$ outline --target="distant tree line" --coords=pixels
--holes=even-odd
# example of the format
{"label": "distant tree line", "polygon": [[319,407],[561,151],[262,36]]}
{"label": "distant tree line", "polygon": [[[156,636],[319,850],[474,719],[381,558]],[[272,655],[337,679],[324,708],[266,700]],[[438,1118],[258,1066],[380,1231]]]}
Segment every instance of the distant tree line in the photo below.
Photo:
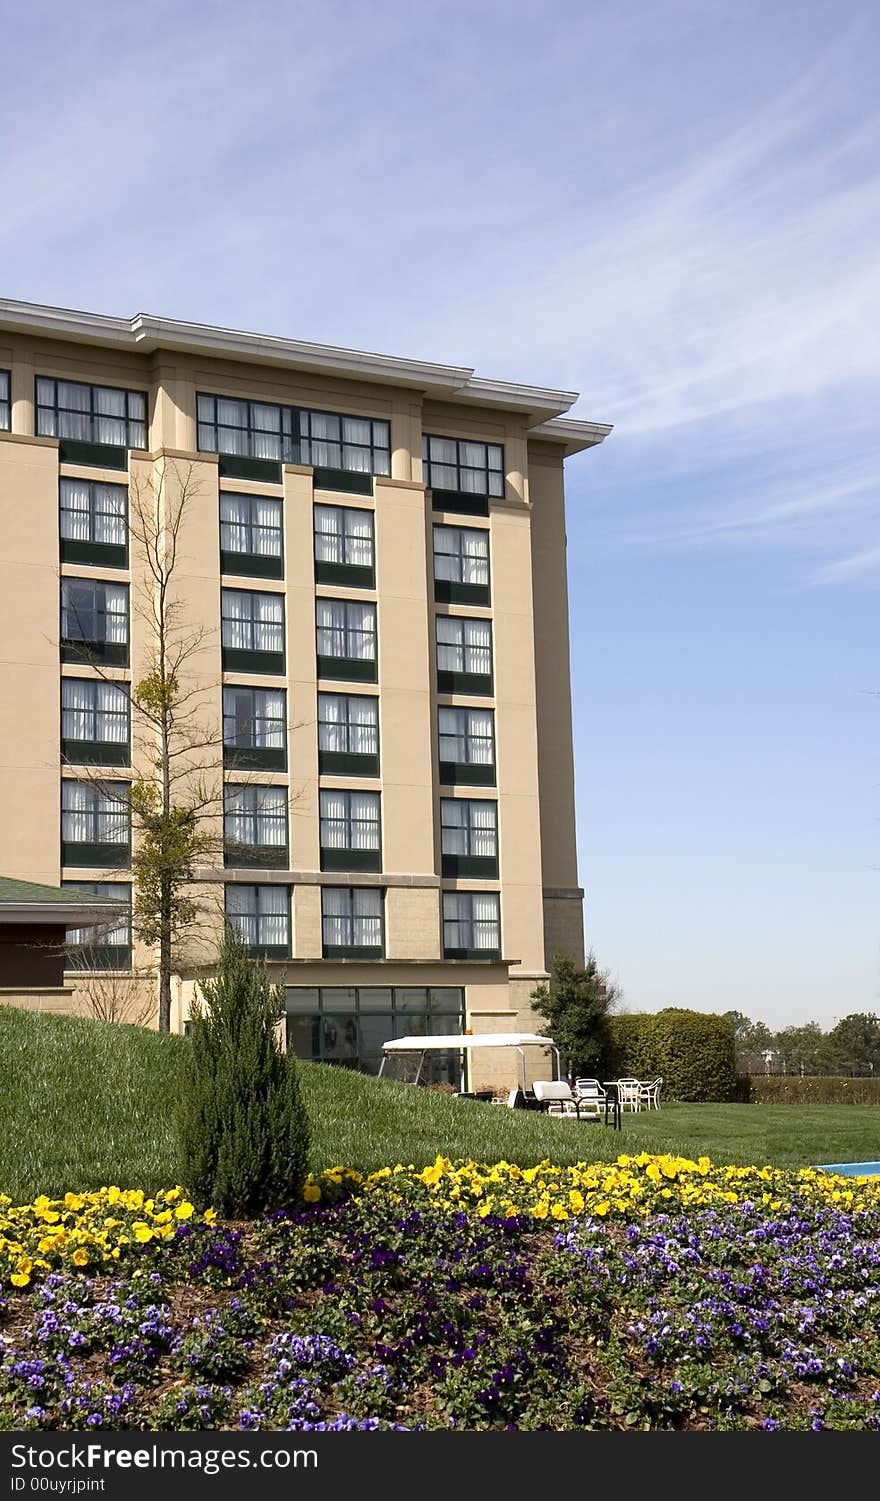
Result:
{"label": "distant tree line", "polygon": [[872,1013],[854,1013],[843,1017],[826,1033],[816,1021],[789,1027],[773,1032],[763,1021],[753,1021],[741,1012],[733,1010],[724,1014],[733,1029],[738,1073],[745,1074],[880,1076],[880,1018]]}

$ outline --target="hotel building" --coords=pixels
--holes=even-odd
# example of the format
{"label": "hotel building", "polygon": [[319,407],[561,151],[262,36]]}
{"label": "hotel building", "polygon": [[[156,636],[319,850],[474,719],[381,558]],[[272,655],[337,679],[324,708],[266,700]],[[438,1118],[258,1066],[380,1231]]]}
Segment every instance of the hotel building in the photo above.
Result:
{"label": "hotel building", "polygon": [[[563,461],[604,440],[608,426],[566,418],[576,394],[478,378],[471,370],[149,317],[115,318],[0,300],[0,874],[124,902],[131,897],[131,834],[125,786],[142,767],[129,696],[149,658],[141,610],[146,562],[129,528],[130,494],[188,489],[173,589],[205,639],[189,670],[215,747],[204,753],[218,790],[216,856],[199,869],[195,892],[207,922],[175,965],[172,1028],[182,1029],[225,910],[286,992],[288,1044],[298,1055],[377,1071],[382,1041],[404,1034],[533,1030],[530,996],[557,951],[583,957],[583,922],[575,843]],[[82,1012],[96,983],[144,985],[151,957],[124,922],[70,933],[62,984],[24,985],[0,974],[0,1002]],[[510,1059],[491,1053],[470,1085],[505,1082]],[[436,1077],[458,1080],[458,1055],[438,1059]]]}

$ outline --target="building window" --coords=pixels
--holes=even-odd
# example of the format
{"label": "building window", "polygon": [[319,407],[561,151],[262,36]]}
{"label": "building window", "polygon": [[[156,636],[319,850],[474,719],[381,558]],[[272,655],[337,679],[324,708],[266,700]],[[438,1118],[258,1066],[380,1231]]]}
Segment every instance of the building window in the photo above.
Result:
{"label": "building window", "polygon": [[225,589],[221,589],[221,629],[223,668],[231,671],[284,673],[284,619],[283,598],[281,594]]}
{"label": "building window", "polygon": [[440,781],[447,784],[468,783],[475,785],[495,785],[494,714],[491,710],[462,708],[440,707],[438,713],[439,727]]}
{"label": "building window", "polygon": [[272,868],[288,868],[288,795],[285,787],[252,785],[228,785],[224,786],[224,840],[226,866]]}
{"label": "building window", "polygon": [[127,689],[121,685],[90,679],[63,678],[61,687],[62,697],[62,756],[66,762],[75,764],[128,765],[130,761],[130,707]]}
{"label": "building window", "polygon": [[63,578],[61,582],[61,661],[95,662],[120,666],[128,665],[129,647],[129,590],[127,585],[85,579]]}
{"label": "building window", "polygon": [[314,549],[316,582],[331,584],[346,584],[352,587],[373,588],[375,583],[374,554],[374,528],[372,512],[365,509],[323,505],[316,505],[314,509]]}
{"label": "building window", "polygon": [[63,477],[60,481],[60,532],[62,561],[124,567],[128,560],[128,496],[125,486]]}
{"label": "building window", "polygon": [[[61,458],[70,461],[109,463],[110,455],[92,455],[87,450],[110,447],[122,450],[146,448],[146,393],[75,382],[36,377],[37,435],[56,437],[61,440]],[[111,467],[126,467],[123,454],[112,459]]]}
{"label": "building window", "polygon": [[471,512],[475,514],[488,514],[488,498],[504,496],[504,456],[502,446],[425,434],[423,438],[423,460],[426,484],[432,490],[434,509]]}
{"label": "building window", "polygon": [[283,577],[282,503],[278,498],[220,492],[221,548],[221,571],[225,573],[277,578]]}
{"label": "building window", "polygon": [[111,867],[126,867],[130,862],[130,824],[129,785],[123,782],[94,783],[63,779],[61,788],[62,826],[62,864],[66,866]]}
{"label": "building window", "polygon": [[370,492],[372,474],[390,474],[390,426],[388,422],[199,393],[197,400],[199,449],[242,460],[309,464],[316,470],[315,485],[339,479],[345,488],[345,476],[363,477],[366,485],[355,484],[351,487]]}
{"label": "building window", "polygon": [[250,767],[273,770],[286,770],[286,696],[285,691],[226,686],[223,690],[224,765],[236,767]]}
{"label": "building window", "polygon": [[267,958],[287,958],[290,952],[290,911],[289,888],[282,885],[246,885],[232,884],[225,887],[225,907],[227,916],[242,938],[252,955]]}
{"label": "building window", "polygon": [[377,681],[376,610],[375,604],[322,598],[316,601],[317,668],[319,678],[341,678],[363,681]]}
{"label": "building window", "polygon": [[6,371],[0,371],[0,431],[9,431],[11,426],[11,384],[10,373]]}
{"label": "building window", "polygon": [[442,872],[446,877],[498,878],[498,862],[497,803],[482,799],[445,799],[441,800],[441,838]]}
{"label": "building window", "polygon": [[365,696],[321,693],[318,697],[318,729],[319,771],[325,774],[379,776],[379,723],[377,698]]}
{"label": "building window", "polygon": [[490,602],[489,531],[472,528],[462,528],[434,525],[433,532],[435,599],[439,602],[451,602],[488,606]]}
{"label": "building window", "polygon": [[492,630],[490,620],[445,616],[436,616],[436,642],[438,691],[490,695],[492,691]]}
{"label": "building window", "polygon": [[390,424],[386,421],[336,415],[332,413],[300,410],[300,462],[318,469],[339,470],[355,473],[390,475]]}
{"label": "building window", "polygon": [[65,968],[75,971],[129,970],[131,966],[132,936],[131,931],[131,886],[127,883],[66,881],[62,883],[65,889],[75,890],[89,897],[101,897],[124,903],[128,911],[120,920],[113,919],[99,925],[67,931]]}
{"label": "building window", "polygon": [[322,870],[337,871],[358,870],[381,871],[380,799],[378,793],[330,789],[320,791],[320,842]]}
{"label": "building window", "polygon": [[[374,1075],[379,1071],[384,1043],[394,1038],[416,1035],[453,1036],[462,1034],[465,1025],[464,990],[451,987],[286,987],[285,996],[287,1047],[298,1058],[345,1067]],[[432,1053],[424,1061],[421,1077],[430,1082],[451,1084],[456,1088],[465,1088],[465,1053],[456,1048]],[[414,1069],[417,1060],[409,1056],[396,1059],[396,1067],[405,1073]]]}
{"label": "building window", "polygon": [[495,892],[456,892],[443,892],[443,946],[446,959],[500,958],[500,912],[499,895]]}
{"label": "building window", "polygon": [[322,900],[323,955],[327,958],[362,958],[367,959],[381,957],[383,952],[383,891],[375,888],[322,887]]}

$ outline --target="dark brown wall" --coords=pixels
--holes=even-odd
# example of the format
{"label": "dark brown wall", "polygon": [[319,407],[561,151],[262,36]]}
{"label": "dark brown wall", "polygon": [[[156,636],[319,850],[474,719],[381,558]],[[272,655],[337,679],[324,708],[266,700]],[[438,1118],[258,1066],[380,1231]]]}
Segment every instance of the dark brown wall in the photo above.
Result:
{"label": "dark brown wall", "polygon": [[0,987],[56,988],[63,986],[65,929],[59,928],[40,925],[0,925]]}

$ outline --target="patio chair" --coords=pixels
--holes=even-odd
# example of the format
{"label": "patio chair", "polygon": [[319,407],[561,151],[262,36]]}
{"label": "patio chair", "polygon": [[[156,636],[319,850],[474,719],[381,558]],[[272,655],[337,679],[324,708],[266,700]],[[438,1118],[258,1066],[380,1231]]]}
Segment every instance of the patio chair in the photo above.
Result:
{"label": "patio chair", "polygon": [[649,1109],[659,1109],[659,1095],[663,1080],[661,1076],[651,1081],[642,1081],[639,1090],[639,1103]]}
{"label": "patio chair", "polygon": [[574,1095],[581,1108],[581,1115],[598,1119],[600,1114],[605,1112],[606,1098],[606,1093],[597,1079],[593,1078],[576,1078],[574,1086]]}
{"label": "patio chair", "polygon": [[532,1086],[533,1094],[541,1110],[548,1114],[581,1116],[581,1107],[569,1084],[564,1079],[554,1081],[535,1081]]}
{"label": "patio chair", "polygon": [[633,1112],[639,1111],[641,1104],[641,1098],[640,1094],[641,1086],[640,1081],[633,1077],[617,1080],[619,1099],[622,1111],[628,1108]]}

